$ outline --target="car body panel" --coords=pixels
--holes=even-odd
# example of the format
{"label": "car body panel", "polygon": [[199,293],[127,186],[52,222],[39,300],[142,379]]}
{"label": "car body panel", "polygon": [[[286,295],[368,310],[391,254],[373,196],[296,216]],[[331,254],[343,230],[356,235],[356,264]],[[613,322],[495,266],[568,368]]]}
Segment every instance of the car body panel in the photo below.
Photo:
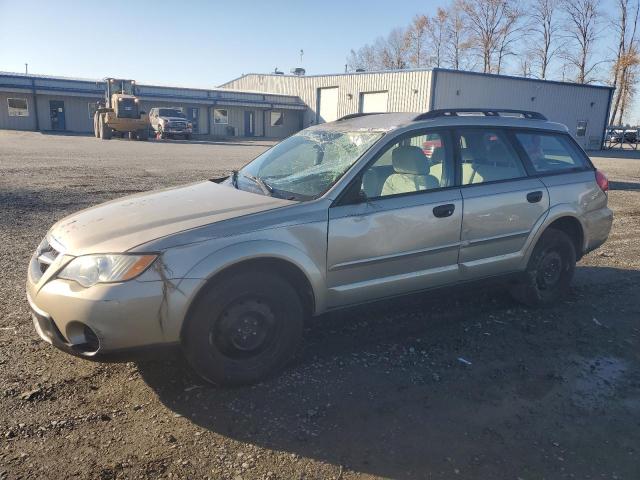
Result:
{"label": "car body panel", "polygon": [[124,252],[149,241],[171,234],[235,217],[288,205],[293,202],[234,189],[219,185],[213,182],[206,181],[183,186],[133,195],[105,203],[82,211],[60,220],[52,228],[50,233],[70,254],[79,255],[95,253]]}
{"label": "car body panel", "polygon": [[[327,269],[328,300],[331,307],[351,304],[408,291],[423,289],[442,283],[449,283],[458,279],[458,252],[462,214],[462,198],[458,188],[375,199],[365,203],[331,207],[329,214]],[[433,208],[445,204],[455,205],[454,214],[445,218],[434,217]]]}
{"label": "car body panel", "polygon": [[[501,271],[512,271],[521,267],[521,260],[525,255],[524,248],[527,239],[540,218],[546,215],[549,208],[549,196],[545,186],[538,178],[526,178],[517,180],[464,186],[461,190],[464,201],[460,254],[461,277],[466,280],[493,275]],[[541,197],[540,202],[530,203],[527,199],[527,194],[540,191]]]}

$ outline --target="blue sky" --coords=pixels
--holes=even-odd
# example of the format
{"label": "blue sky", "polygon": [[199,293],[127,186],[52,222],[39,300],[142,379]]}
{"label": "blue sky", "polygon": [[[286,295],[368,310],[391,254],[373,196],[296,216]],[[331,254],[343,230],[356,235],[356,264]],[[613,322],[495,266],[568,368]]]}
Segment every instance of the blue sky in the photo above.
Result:
{"label": "blue sky", "polygon": [[[198,87],[213,87],[244,73],[272,71],[276,67],[286,72],[300,64],[299,50],[304,49],[303,65],[309,74],[342,72],[349,49],[374,41],[377,36],[386,34],[394,27],[407,25],[414,14],[434,12],[436,7],[445,3],[431,0],[369,0],[365,2],[326,0],[321,2],[273,0],[235,2],[168,0],[138,1],[0,0],[0,70],[24,72],[24,63],[29,63],[29,73],[97,78],[119,76],[135,79],[139,82]],[[599,40],[598,49],[605,50],[611,42],[609,27]],[[613,13],[612,0],[604,0],[603,10]]]}

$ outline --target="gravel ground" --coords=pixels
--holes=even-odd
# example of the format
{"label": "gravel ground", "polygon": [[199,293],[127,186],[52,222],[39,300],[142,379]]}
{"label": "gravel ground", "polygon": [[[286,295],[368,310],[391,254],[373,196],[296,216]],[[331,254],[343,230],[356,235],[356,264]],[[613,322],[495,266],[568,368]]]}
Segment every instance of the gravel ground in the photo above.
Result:
{"label": "gravel ground", "polygon": [[212,177],[244,164],[270,143],[160,142],[99,141],[94,138],[0,131],[0,336],[0,479],[61,478],[361,479],[368,478],[640,479],[640,302],[637,291],[640,284],[640,159],[593,157],[597,166],[607,172],[613,185],[609,201],[616,214],[610,242],[580,261],[571,293],[561,304],[544,310],[528,310],[514,303],[496,286],[421,294],[327,315],[310,321],[302,353],[280,377],[250,388],[220,389],[202,384],[178,355],[134,363],[98,364],[71,357],[40,341],[33,329],[24,295],[25,268],[33,250],[53,222],[79,209],[126,194]]}

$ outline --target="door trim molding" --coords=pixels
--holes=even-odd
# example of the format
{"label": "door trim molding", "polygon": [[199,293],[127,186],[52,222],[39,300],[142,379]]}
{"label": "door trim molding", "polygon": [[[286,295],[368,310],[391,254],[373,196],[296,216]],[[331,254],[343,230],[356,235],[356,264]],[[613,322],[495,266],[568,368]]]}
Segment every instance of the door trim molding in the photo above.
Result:
{"label": "door trim molding", "polygon": [[436,253],[456,248],[456,249],[460,246],[460,242],[456,242],[454,243],[441,246],[415,250],[380,256],[366,258],[353,261],[339,263],[329,267],[328,271],[335,271],[356,266],[371,265],[380,262],[403,258],[409,258],[415,256],[419,256],[426,253]]}

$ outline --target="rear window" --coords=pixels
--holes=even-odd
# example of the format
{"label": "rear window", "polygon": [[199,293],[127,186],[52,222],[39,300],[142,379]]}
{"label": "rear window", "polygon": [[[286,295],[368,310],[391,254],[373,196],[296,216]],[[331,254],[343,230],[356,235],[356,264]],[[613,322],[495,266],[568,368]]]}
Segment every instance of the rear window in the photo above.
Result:
{"label": "rear window", "polygon": [[533,132],[522,133],[516,133],[516,138],[520,143],[528,156],[535,170],[540,173],[544,173],[567,170],[581,169],[589,166],[581,151],[564,135]]}

